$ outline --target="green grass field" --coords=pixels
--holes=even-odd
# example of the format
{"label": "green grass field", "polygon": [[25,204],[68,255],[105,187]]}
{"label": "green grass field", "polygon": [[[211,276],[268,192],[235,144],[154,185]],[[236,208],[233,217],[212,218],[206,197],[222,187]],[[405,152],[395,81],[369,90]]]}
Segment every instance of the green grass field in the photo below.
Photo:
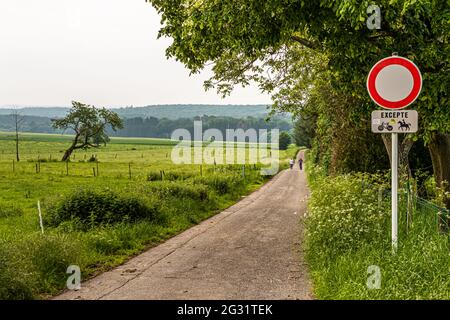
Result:
{"label": "green grass field", "polygon": [[[60,162],[63,152],[70,144],[71,136],[39,134],[20,134],[20,162],[15,161],[15,143],[12,133],[0,133],[0,299],[30,299],[43,298],[57,293],[65,287],[67,277],[66,270],[69,265],[79,265],[84,279],[122,263],[132,256],[194,225],[229,206],[265,182],[268,178],[260,175],[260,164],[243,166],[239,165],[176,165],[172,163],[171,154],[175,142],[169,140],[136,138],[112,138],[111,143],[101,148],[75,152],[68,163]],[[281,167],[285,167],[288,158],[294,156],[297,150],[294,146],[285,151],[280,151]],[[37,205],[38,200],[41,204],[45,232],[41,235]],[[88,161],[94,154],[98,161]]]}

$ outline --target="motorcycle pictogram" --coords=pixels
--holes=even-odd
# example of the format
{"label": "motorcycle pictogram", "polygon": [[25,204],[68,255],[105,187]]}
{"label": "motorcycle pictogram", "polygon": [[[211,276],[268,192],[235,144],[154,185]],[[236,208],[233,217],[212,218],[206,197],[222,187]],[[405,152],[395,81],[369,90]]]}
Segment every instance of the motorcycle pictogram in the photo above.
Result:
{"label": "motorcycle pictogram", "polygon": [[382,122],[382,124],[378,126],[378,130],[380,131],[384,131],[382,130],[386,129],[389,131],[392,131],[393,130],[393,126],[386,122]]}

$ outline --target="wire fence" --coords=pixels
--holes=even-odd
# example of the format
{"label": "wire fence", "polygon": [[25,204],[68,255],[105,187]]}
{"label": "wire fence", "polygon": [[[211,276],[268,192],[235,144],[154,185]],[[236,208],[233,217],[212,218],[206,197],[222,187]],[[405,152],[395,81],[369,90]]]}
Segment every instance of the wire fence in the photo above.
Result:
{"label": "wire fence", "polygon": [[450,211],[422,198],[412,195],[412,216],[417,215],[424,215],[430,218],[429,219],[425,219],[428,223],[430,228],[439,232],[446,232],[449,236],[450,233],[448,233],[450,224]]}
{"label": "wire fence", "polygon": [[[398,220],[399,231],[402,231],[402,234],[406,236],[412,232],[419,231],[423,233],[438,233],[444,235],[450,236],[450,210],[440,206],[430,201],[420,197],[415,194],[407,184],[404,188],[400,188],[398,192]],[[391,201],[391,190],[379,187],[378,192],[378,200],[380,207],[382,204],[386,207],[390,207]],[[376,186],[369,184],[365,184],[362,181],[363,187],[373,188]]]}

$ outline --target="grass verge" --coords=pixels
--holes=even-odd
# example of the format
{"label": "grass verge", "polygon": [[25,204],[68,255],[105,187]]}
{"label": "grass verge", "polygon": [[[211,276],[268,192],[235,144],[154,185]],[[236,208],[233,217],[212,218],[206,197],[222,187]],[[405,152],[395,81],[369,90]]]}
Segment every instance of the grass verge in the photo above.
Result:
{"label": "grass verge", "polygon": [[[390,200],[384,196],[379,202],[378,189],[380,177],[364,175],[344,175],[333,177],[325,177],[318,168],[309,163],[308,170],[308,179],[312,192],[309,204],[309,213],[306,223],[306,256],[309,264],[316,297],[322,299],[450,299],[450,265],[449,236],[436,230],[434,213],[418,210],[414,215],[412,224],[406,234],[405,213],[400,207],[399,245],[397,254],[392,253],[390,238]],[[376,277],[379,269],[379,283]]]}

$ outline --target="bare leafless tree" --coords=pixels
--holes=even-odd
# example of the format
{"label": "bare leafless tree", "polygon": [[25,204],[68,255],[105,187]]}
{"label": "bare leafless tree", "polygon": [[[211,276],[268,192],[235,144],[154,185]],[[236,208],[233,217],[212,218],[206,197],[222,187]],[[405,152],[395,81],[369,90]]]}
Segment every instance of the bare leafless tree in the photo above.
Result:
{"label": "bare leafless tree", "polygon": [[18,163],[20,161],[19,150],[19,133],[23,119],[18,109],[14,108],[11,115],[14,123],[15,131],[15,139],[16,155],[16,159]]}

